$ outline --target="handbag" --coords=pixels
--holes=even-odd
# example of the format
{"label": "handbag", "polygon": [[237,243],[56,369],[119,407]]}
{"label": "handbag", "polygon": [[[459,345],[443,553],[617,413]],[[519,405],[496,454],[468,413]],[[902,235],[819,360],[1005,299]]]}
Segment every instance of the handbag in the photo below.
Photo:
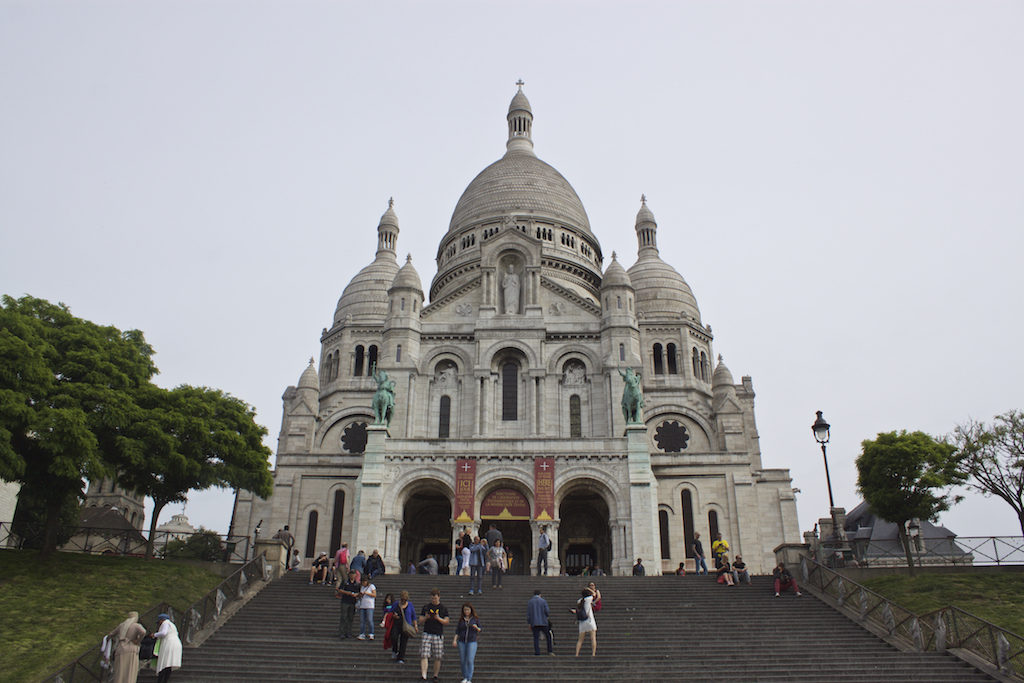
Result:
{"label": "handbag", "polygon": [[404,634],[410,637],[414,636],[417,632],[416,628],[402,617],[402,629]]}

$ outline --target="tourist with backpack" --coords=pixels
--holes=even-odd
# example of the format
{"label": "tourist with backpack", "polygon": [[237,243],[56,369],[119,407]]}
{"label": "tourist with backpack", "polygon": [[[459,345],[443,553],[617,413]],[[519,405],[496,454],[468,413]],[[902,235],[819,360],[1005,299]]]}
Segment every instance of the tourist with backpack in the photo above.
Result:
{"label": "tourist with backpack", "polygon": [[597,627],[593,609],[594,595],[589,589],[585,588],[581,591],[581,596],[577,602],[576,607],[569,610],[576,615],[579,631],[578,639],[575,650],[575,654],[578,658],[586,634],[590,634],[591,645],[592,649],[592,656],[596,656],[597,645],[596,636]]}

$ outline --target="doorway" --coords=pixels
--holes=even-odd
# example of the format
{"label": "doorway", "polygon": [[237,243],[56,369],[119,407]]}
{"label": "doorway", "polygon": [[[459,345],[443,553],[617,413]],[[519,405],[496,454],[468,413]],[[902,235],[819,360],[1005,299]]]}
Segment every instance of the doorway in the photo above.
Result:
{"label": "doorway", "polygon": [[452,551],[451,540],[451,503],[446,495],[432,491],[423,491],[409,497],[404,510],[404,519],[399,550],[401,566],[398,570],[404,573],[410,562],[417,563],[426,558],[427,554],[432,554],[437,562],[439,574],[448,574]]}
{"label": "doorway", "polygon": [[572,491],[562,498],[559,510],[558,556],[566,574],[578,575],[587,567],[598,568],[609,573],[613,559],[608,507],[603,497],[591,490],[582,488]]}

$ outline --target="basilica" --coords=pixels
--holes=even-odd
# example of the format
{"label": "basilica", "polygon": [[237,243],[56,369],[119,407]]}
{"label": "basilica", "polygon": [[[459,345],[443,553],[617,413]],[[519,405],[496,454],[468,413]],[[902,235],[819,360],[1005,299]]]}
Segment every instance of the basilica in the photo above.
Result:
{"label": "basilica", "polygon": [[[535,568],[539,530],[546,526],[552,542],[550,572],[574,574],[593,566],[614,574],[628,574],[637,558],[643,558],[648,574],[674,571],[682,561],[692,568],[694,534],[699,532],[706,550],[719,532],[755,573],[772,569],[775,545],[800,539],[790,471],[763,466],[754,414],[754,390],[750,376],[737,383],[720,357],[714,363],[713,338],[687,282],[659,253],[655,215],[642,198],[635,224],[638,254],[627,269],[614,253],[607,259],[574,187],[554,168],[534,154],[532,108],[520,85],[508,108],[506,153],[472,179],[459,199],[437,249],[435,273],[426,291],[410,257],[398,264],[399,219],[391,202],[379,221],[376,255],[346,286],[321,337],[321,354],[285,392],[272,496],[266,500],[238,491],[230,533],[249,536],[261,520],[265,535],[289,524],[304,559],[347,543],[351,551],[380,552],[390,573],[433,553],[443,568],[454,567],[452,544],[458,531],[495,525],[503,532],[515,574]],[[631,413],[623,396],[638,375],[640,396]]]}

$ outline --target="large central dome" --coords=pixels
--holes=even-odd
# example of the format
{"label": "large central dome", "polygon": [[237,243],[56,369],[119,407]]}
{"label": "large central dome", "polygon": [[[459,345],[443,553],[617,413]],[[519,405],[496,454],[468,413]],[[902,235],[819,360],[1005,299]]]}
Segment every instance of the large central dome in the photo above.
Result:
{"label": "large central dome", "polygon": [[566,179],[553,167],[535,156],[531,137],[533,116],[528,100],[520,88],[511,102],[508,113],[509,135],[506,154],[477,175],[462,194],[453,213],[448,232],[456,231],[483,220],[512,215],[530,216],[564,224],[592,235],[587,214],[576,192]]}
{"label": "large central dome", "polygon": [[529,215],[567,224],[590,233],[589,221],[582,203],[571,185],[557,170],[528,151],[510,150],[506,155],[483,170],[468,186],[457,203],[448,231],[454,231],[485,218],[508,215]]}

